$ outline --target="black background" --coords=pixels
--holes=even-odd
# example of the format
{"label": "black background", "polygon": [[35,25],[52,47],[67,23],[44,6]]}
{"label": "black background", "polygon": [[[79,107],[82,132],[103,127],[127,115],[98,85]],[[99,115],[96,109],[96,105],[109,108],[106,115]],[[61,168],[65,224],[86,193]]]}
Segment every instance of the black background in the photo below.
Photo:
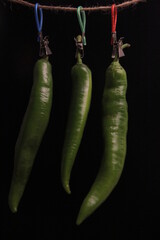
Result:
{"label": "black background", "polygon": [[[33,67],[38,57],[39,46],[37,40],[37,32],[33,8],[29,8],[16,4],[10,4],[3,0],[0,4],[0,108],[1,115],[0,136],[1,159],[0,164],[0,240],[23,239],[47,240],[52,239],[89,239],[93,238],[115,240],[124,239],[128,240],[153,239],[160,233],[159,227],[160,173],[160,159],[159,154],[160,150],[160,106],[160,79],[159,75],[160,61],[160,53],[159,34],[160,24],[159,17],[160,1],[149,1],[145,4],[141,3],[118,12],[117,31],[118,37],[125,37],[124,42],[130,43],[131,47],[125,50],[125,57],[120,59],[121,63],[127,72],[128,80],[127,100],[128,104],[129,121],[127,143],[127,155],[124,170],[118,185],[107,200],[100,207],[96,212],[77,227],[75,223],[80,206],[92,183],[97,173],[103,152],[101,132],[101,100],[104,83],[104,76],[106,68],[111,62],[111,52],[110,37],[111,27],[110,14],[99,12],[86,14],[87,19],[86,34],[87,44],[83,61],[92,69],[93,81],[93,89],[91,106],[82,142],[72,171],[71,182],[72,195],[67,195],[62,188],[60,180],[60,172],[61,152],[63,141],[71,90],[70,71],[75,62],[75,48],[74,37],[81,33],[76,13],[44,11],[43,34],[49,36],[51,49],[53,53],[50,59],[53,69],[53,105],[49,124],[40,148],[28,183],[17,214],[13,214],[9,211],[7,200],[13,166],[14,147],[25,110],[27,105],[32,84]],[[97,5],[106,5],[105,1],[57,1],[39,1],[40,4],[71,5],[75,7]],[[107,1],[111,5],[114,1]]]}

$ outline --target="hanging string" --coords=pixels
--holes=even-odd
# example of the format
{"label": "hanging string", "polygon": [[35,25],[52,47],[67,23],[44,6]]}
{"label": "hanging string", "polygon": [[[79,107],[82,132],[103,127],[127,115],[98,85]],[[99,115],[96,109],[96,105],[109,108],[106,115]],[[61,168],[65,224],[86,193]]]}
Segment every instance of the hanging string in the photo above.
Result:
{"label": "hanging string", "polygon": [[[76,7],[64,6],[55,6],[39,5],[40,8],[47,10],[58,11],[73,12],[77,11],[77,9]],[[116,5],[118,10],[121,10],[127,7],[137,4],[141,2],[147,2],[147,0],[132,0],[124,2],[120,4],[118,4]],[[111,8],[111,6],[94,6],[92,7],[84,7],[83,10],[86,11],[93,12],[100,11],[109,12]],[[21,0],[7,0],[10,2],[22,5],[28,7],[34,8],[35,6],[36,5],[27,1]]]}
{"label": "hanging string", "polygon": [[[42,31],[43,19],[43,12],[41,8],[38,8],[39,4],[40,3],[36,3],[35,6],[35,18],[38,32],[40,33]],[[40,18],[39,20],[38,12],[39,11]]]}
{"label": "hanging string", "polygon": [[111,18],[112,22],[111,20],[112,24],[112,33],[115,33],[116,31],[117,17],[117,8],[115,4],[114,3],[111,7]]}
{"label": "hanging string", "polygon": [[117,18],[117,8],[116,4],[112,4],[111,9],[111,17],[112,31],[111,44],[112,46],[114,41],[113,36],[116,36],[116,32]]}
{"label": "hanging string", "polygon": [[82,39],[83,45],[86,45],[85,29],[86,27],[86,18],[85,11],[84,11],[82,6],[79,6],[77,9],[77,15],[79,24],[81,29],[82,35]]}

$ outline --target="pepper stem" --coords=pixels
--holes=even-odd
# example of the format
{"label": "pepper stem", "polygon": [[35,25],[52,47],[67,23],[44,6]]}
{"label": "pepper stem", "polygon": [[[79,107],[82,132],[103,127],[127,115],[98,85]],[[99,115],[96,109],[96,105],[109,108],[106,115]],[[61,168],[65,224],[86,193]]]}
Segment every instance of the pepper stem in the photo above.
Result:
{"label": "pepper stem", "polygon": [[[122,50],[131,46],[130,44],[126,43],[122,45],[121,48]],[[115,56],[114,61],[119,61],[118,51],[117,54]]]}
{"label": "pepper stem", "polygon": [[121,47],[122,49],[130,47],[131,45],[127,43],[123,44]]}
{"label": "pepper stem", "polygon": [[80,54],[79,50],[77,50],[77,57],[76,55],[77,60],[77,64],[82,64],[81,52]]}
{"label": "pepper stem", "polygon": [[77,49],[76,50],[76,55],[77,63],[80,64],[82,63],[83,51],[83,47],[82,36],[80,35],[78,35],[75,39]]}

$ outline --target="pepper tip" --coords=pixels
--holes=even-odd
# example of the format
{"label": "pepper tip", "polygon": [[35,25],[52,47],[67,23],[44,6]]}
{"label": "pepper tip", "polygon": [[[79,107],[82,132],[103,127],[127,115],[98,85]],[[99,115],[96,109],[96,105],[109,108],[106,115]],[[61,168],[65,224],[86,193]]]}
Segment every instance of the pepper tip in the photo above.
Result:
{"label": "pepper tip", "polygon": [[78,216],[76,221],[76,225],[79,226],[83,221],[83,219],[79,216]]}
{"label": "pepper tip", "polygon": [[12,213],[16,213],[17,211],[17,207],[15,207],[11,206],[13,207],[9,206]]}
{"label": "pepper tip", "polygon": [[65,184],[64,188],[67,193],[70,194],[71,194],[71,192],[69,184]]}

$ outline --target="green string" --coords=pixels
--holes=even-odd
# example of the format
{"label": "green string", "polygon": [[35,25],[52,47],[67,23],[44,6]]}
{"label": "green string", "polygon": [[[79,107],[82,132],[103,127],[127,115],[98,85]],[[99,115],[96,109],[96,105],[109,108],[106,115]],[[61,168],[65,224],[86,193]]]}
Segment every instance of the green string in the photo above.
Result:
{"label": "green string", "polygon": [[80,5],[77,9],[77,15],[78,19],[82,34],[82,39],[83,45],[86,45],[85,29],[86,25],[86,15],[84,10],[81,10],[84,8],[81,6]]}

